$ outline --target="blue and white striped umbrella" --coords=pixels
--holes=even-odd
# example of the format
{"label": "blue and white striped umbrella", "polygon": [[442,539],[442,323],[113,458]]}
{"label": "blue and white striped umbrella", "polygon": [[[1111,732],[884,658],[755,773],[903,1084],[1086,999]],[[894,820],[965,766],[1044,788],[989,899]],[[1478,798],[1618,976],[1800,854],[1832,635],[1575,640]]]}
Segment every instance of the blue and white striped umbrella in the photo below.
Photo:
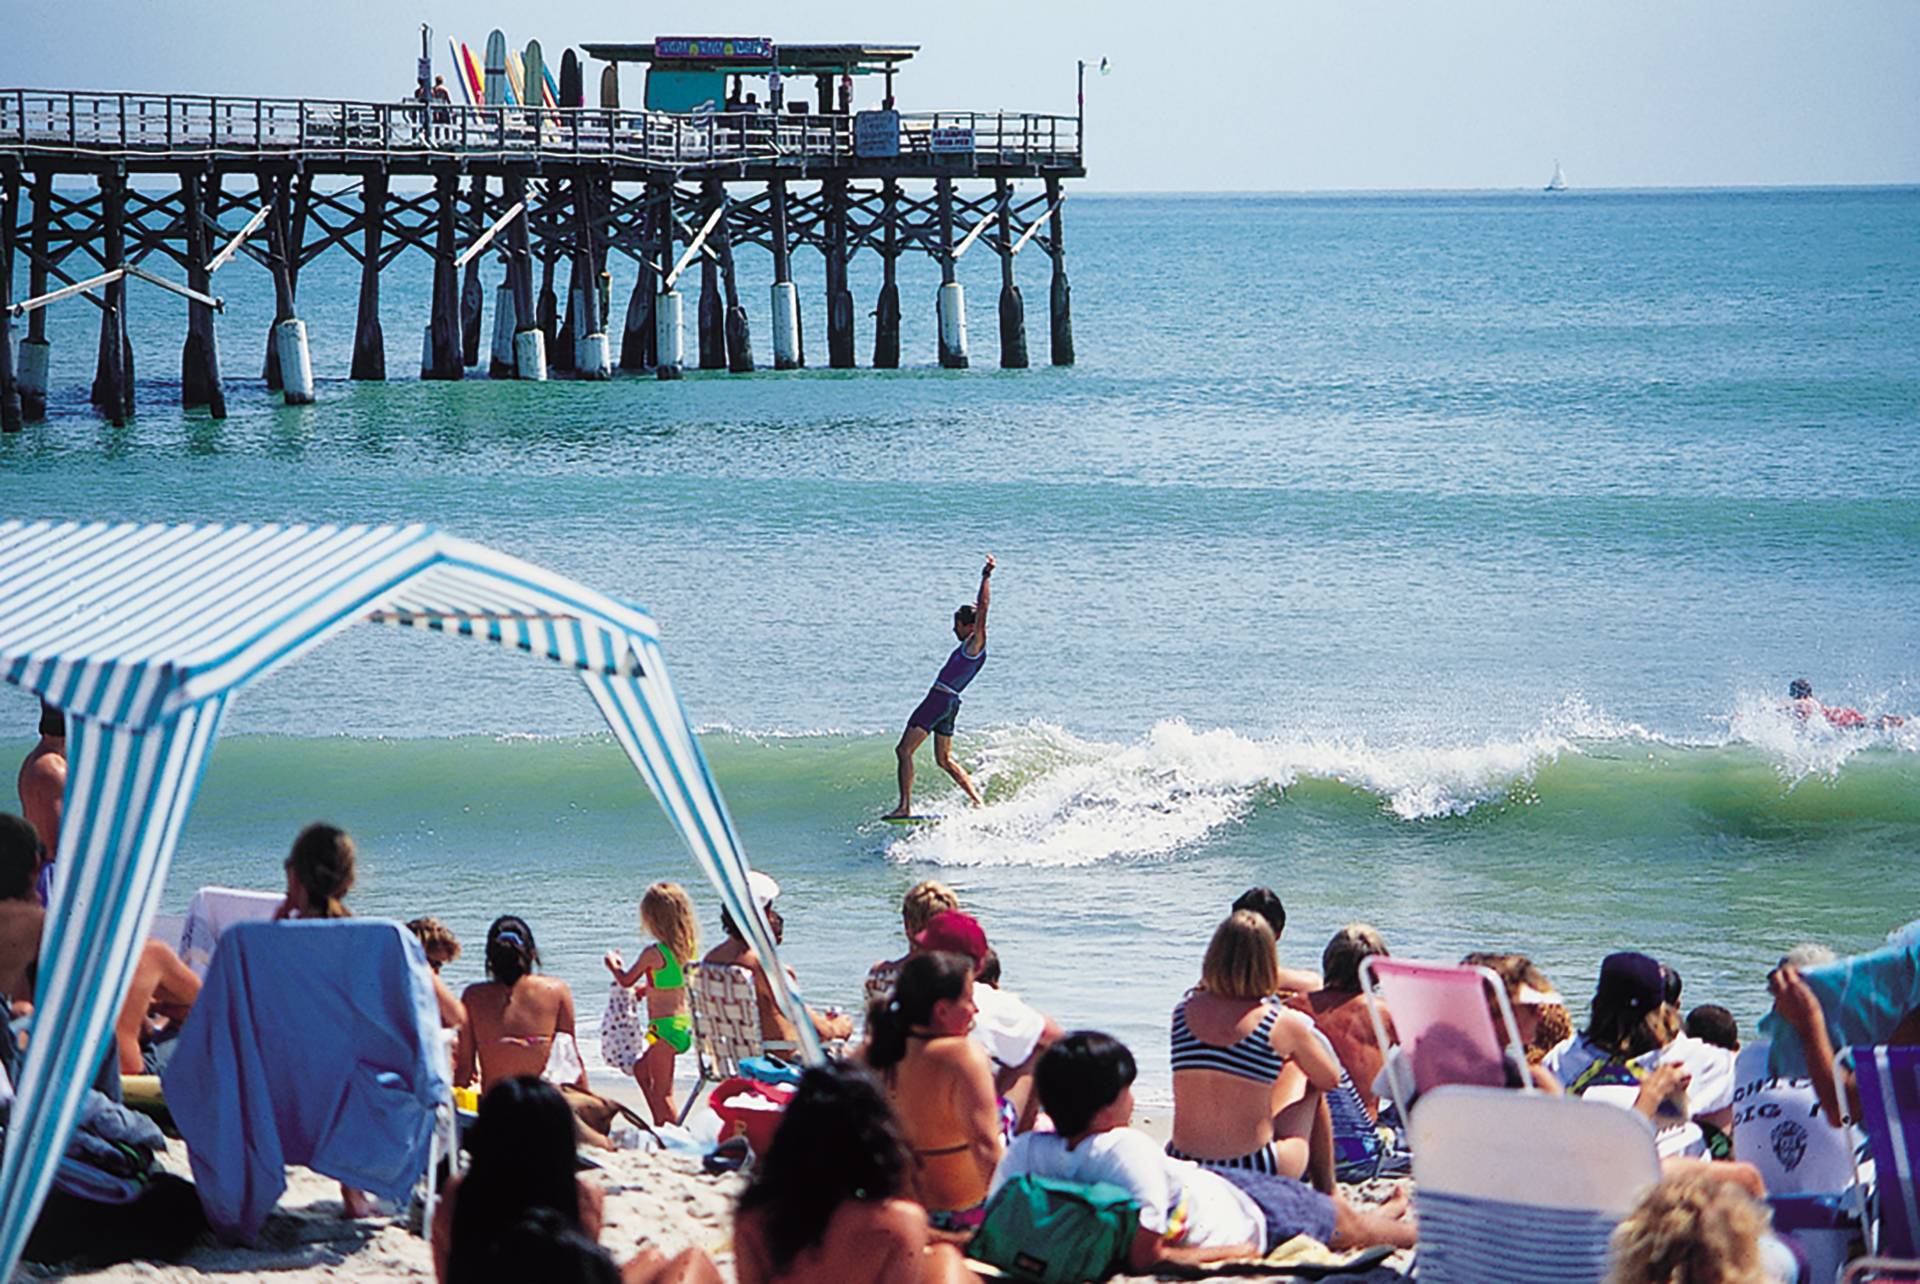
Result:
{"label": "blue and white striped umbrella", "polygon": [[810,1060],[821,1054],[747,881],[748,865],[719,792],[666,669],[655,624],[646,612],[517,559],[424,526],[145,525],[0,522],[0,676],[66,711],[70,770],[51,903],[42,945],[33,1036],[22,1067],[0,1172],[0,1280],[11,1277],[128,984],[224,708],[233,693],[354,624],[372,622],[461,634],[541,655],[577,669],[616,737],[761,958]]}

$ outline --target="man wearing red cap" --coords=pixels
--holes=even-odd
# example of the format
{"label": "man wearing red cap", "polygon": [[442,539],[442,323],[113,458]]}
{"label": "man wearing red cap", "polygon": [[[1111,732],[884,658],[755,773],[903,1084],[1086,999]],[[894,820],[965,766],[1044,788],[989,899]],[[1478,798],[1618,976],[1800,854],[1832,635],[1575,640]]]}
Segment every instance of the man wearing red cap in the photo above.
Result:
{"label": "man wearing red cap", "polygon": [[[1017,1111],[1017,1131],[1029,1129],[1039,1106],[1033,1092],[1033,1074],[1041,1053],[1062,1037],[1063,1030],[1053,1021],[1009,991],[977,984],[972,994],[978,1010],[970,1036],[995,1062],[997,1092]],[[914,952],[947,952],[971,959],[977,974],[988,954],[987,936],[975,918],[959,910],[948,910],[935,915],[912,940]]]}

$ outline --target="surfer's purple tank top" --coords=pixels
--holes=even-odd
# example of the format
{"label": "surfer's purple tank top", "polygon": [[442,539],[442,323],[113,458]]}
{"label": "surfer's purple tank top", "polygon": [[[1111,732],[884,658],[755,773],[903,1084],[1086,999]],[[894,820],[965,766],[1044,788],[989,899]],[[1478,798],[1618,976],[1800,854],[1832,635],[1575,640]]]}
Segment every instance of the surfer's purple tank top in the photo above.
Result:
{"label": "surfer's purple tank top", "polygon": [[952,653],[943,666],[934,684],[935,688],[945,690],[956,695],[960,694],[974,678],[985,662],[986,654],[984,647],[978,656],[967,656],[966,644],[962,643]]}

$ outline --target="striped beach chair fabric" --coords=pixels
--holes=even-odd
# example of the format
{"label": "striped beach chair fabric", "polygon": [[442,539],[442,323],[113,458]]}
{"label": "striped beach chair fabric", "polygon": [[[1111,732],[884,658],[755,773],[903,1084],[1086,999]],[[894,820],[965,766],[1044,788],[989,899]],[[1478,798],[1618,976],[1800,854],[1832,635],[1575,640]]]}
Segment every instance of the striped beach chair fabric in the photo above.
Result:
{"label": "striped beach chair fabric", "polygon": [[1874,1160],[1878,1193],[1878,1228],[1874,1242],[1879,1254],[1901,1258],[1920,1258],[1920,1192],[1916,1192],[1916,1167],[1920,1167],[1920,1048],[1876,1046],[1852,1048],[1864,1126]]}
{"label": "striped beach chair fabric", "polygon": [[1415,1265],[1420,1284],[1599,1284],[1607,1275],[1612,1230],[1661,1176],[1653,1132],[1642,1116],[1610,1106],[1503,1089],[1444,1085],[1422,1096],[1413,1111],[1411,1127],[1415,1209],[1421,1233]]}

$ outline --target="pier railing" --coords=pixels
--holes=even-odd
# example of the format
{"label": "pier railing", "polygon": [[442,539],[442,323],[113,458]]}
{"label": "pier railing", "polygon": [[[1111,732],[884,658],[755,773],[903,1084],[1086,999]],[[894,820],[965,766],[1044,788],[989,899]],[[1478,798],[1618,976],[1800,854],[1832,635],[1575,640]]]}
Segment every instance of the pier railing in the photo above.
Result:
{"label": "pier railing", "polygon": [[[585,157],[623,163],[677,167],[737,163],[851,163],[857,158],[887,159],[885,141],[864,132],[856,147],[855,118],[845,115],[776,115],[768,111],[680,114],[589,107],[568,109],[265,98],[21,89],[0,90],[0,152],[156,159],[257,159],[297,156],[429,159],[436,156],[543,159]],[[1082,163],[1076,117],[1021,113],[938,112],[897,115],[897,157],[914,162],[967,166],[1074,167]]]}

